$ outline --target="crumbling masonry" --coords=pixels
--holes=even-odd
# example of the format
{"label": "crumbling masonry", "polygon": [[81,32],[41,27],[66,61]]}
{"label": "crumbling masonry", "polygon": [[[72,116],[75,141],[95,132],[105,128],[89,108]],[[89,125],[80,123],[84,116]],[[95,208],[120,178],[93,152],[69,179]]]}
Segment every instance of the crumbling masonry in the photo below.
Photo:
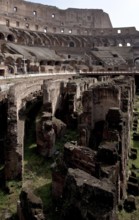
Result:
{"label": "crumbling masonry", "polygon": [[[21,0],[0,0],[0,75],[1,79],[0,84],[0,161],[3,166],[0,172],[0,187],[5,187],[7,180],[22,179],[24,154],[24,135],[26,116],[31,109],[35,111],[38,102],[42,108],[42,113],[38,116],[36,112],[36,141],[38,153],[47,158],[52,157],[56,151],[56,139],[64,135],[68,126],[72,129],[76,127],[78,132],[78,139],[65,144],[63,154],[60,154],[52,168],[52,195],[55,202],[61,206],[60,220],[76,219],[87,220],[116,220],[116,212],[117,206],[126,196],[126,189],[139,193],[139,188],[133,173],[129,176],[129,180],[127,184],[128,175],[127,170],[128,155],[135,158],[136,154],[134,149],[130,149],[130,134],[132,123],[133,106],[135,91],[135,82],[138,89],[139,51],[139,33],[134,27],[120,28],[113,28],[108,14],[102,10],[90,9],[71,9],[62,10],[52,6],[46,6]],[[26,189],[21,193],[18,205],[18,213],[20,220],[33,218],[40,219],[45,219],[42,202]],[[6,81],[6,77],[12,77],[16,75],[28,75],[36,73],[34,78]],[[94,76],[82,78],[80,73],[89,74]],[[46,74],[50,74],[46,79]],[[133,138],[137,138],[136,133]],[[103,76],[106,71],[107,75]],[[122,76],[123,72],[126,76]]]}

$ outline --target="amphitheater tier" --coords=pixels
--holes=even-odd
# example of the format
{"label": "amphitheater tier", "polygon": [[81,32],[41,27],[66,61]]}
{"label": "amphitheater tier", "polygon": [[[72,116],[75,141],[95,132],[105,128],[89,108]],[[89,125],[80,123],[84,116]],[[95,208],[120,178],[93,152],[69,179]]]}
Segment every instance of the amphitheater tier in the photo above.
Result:
{"label": "amphitheater tier", "polygon": [[78,34],[88,34],[90,29],[97,28],[103,29],[104,28],[113,28],[110,20],[109,15],[100,9],[78,9],[70,8],[63,10],[53,6],[44,5],[21,0],[11,0],[3,1],[5,0],[0,0],[1,9],[0,10],[0,24],[5,24],[5,22],[7,26],[18,27],[16,28],[35,30],[47,32],[52,33]]}

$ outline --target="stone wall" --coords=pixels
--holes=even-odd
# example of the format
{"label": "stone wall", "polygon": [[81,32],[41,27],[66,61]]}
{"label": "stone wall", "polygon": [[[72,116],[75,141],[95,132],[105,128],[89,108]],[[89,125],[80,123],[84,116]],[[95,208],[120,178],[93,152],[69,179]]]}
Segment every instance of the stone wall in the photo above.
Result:
{"label": "stone wall", "polygon": [[31,100],[32,98],[33,100],[32,94],[34,94],[35,92],[34,99],[39,94],[41,90],[41,86],[43,82],[43,80],[38,81],[40,80],[35,81],[35,79],[33,83],[33,81],[26,83],[18,83],[18,84],[11,87],[8,94],[8,112],[7,119],[8,117],[7,129],[6,152],[5,151],[6,156],[5,161],[5,178],[8,179],[12,179],[16,177],[17,177],[21,178],[22,174],[23,151],[24,141],[24,121],[25,119],[20,117],[19,111],[20,111],[25,108],[26,104],[29,99],[29,95]]}
{"label": "stone wall", "polygon": [[[130,78],[119,77],[119,78],[111,80],[110,82],[93,85],[82,93],[84,98],[82,100],[82,114],[77,116],[81,119],[78,121],[79,137],[78,142],[65,143],[63,156],[61,156],[53,168],[52,177],[52,191],[54,199],[58,202],[62,197],[63,204],[61,218],[66,220],[73,218],[103,220],[109,219],[110,220],[116,219],[116,208],[121,199],[126,199],[126,190],[128,173],[126,168],[128,159],[128,153],[130,149],[130,133],[132,121],[132,112],[135,92],[134,79]],[[94,95],[94,91],[97,91],[96,96]],[[103,114],[99,117],[102,110]],[[106,205],[109,200],[110,204]],[[97,195],[95,199],[93,195]],[[104,204],[100,204],[102,200]]]}
{"label": "stone wall", "polygon": [[[25,29],[39,30],[43,31],[45,28],[49,32],[55,33],[59,30],[60,33],[62,33],[61,29],[62,30],[66,31],[66,34],[77,34],[77,30],[81,30],[80,26],[84,27],[84,29],[95,28],[110,28],[112,27],[110,19],[108,14],[107,14],[101,10],[95,9],[71,9],[71,8],[64,10],[58,9],[57,7],[39,4],[39,2],[37,3],[33,3],[28,1],[18,0],[13,0],[11,1],[7,0],[7,2],[1,0],[1,14],[8,14],[8,19],[5,15],[5,23],[7,18],[8,20],[9,19],[10,26]],[[77,28],[72,28],[75,27]]]}
{"label": "stone wall", "polygon": [[20,220],[24,220],[28,219],[33,220],[44,220],[46,219],[44,215],[43,209],[43,205],[42,200],[33,193],[31,189],[23,188],[20,194],[20,198],[17,205],[17,211],[19,219]]}

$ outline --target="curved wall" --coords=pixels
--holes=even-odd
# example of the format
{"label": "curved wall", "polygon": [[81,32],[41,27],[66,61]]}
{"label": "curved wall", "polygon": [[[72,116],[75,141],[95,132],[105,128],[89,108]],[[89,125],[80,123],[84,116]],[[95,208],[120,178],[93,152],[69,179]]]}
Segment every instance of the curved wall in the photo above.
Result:
{"label": "curved wall", "polygon": [[108,14],[99,9],[75,9],[69,8],[65,10],[58,9],[57,7],[44,5],[36,3],[28,2],[21,0],[11,0],[3,1],[5,0],[0,0],[1,9],[0,12],[1,16],[0,21],[0,25],[5,23],[10,26],[24,29],[28,29],[48,32],[52,33],[56,33],[77,34],[81,34],[83,29],[84,34],[89,34],[89,29],[98,28],[112,28],[111,22]]}

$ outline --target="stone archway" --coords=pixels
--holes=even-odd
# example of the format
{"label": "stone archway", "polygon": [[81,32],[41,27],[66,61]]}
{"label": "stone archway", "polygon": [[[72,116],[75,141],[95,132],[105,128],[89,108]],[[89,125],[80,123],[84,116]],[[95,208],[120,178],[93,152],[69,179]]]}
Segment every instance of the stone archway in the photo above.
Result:
{"label": "stone archway", "polygon": [[23,113],[26,113],[27,107],[26,109],[26,104],[31,100],[38,102],[38,96],[41,96],[42,86],[43,81],[42,79],[31,82],[30,80],[28,83],[22,83],[24,82],[15,85],[11,87],[10,88],[8,96],[8,111],[7,116],[8,120],[7,125],[7,138],[5,152],[6,156],[5,161],[5,180],[9,180],[17,178],[21,179],[22,178],[23,162],[23,156],[24,136],[24,132],[25,118],[21,117]]}
{"label": "stone archway", "polygon": [[139,57],[138,57],[134,59],[134,64],[136,69],[139,70]]}
{"label": "stone archway", "polygon": [[7,40],[11,42],[14,42],[15,41],[15,37],[11,34],[7,35]]}
{"label": "stone archway", "polygon": [[15,61],[11,56],[7,56],[9,57],[6,57],[5,62],[5,64],[8,68],[8,73],[13,74],[14,74],[14,69]]}
{"label": "stone archway", "polygon": [[0,32],[0,40],[5,40],[5,38],[4,34]]}
{"label": "stone archway", "polygon": [[69,47],[75,47],[75,43],[72,41],[69,42]]}

